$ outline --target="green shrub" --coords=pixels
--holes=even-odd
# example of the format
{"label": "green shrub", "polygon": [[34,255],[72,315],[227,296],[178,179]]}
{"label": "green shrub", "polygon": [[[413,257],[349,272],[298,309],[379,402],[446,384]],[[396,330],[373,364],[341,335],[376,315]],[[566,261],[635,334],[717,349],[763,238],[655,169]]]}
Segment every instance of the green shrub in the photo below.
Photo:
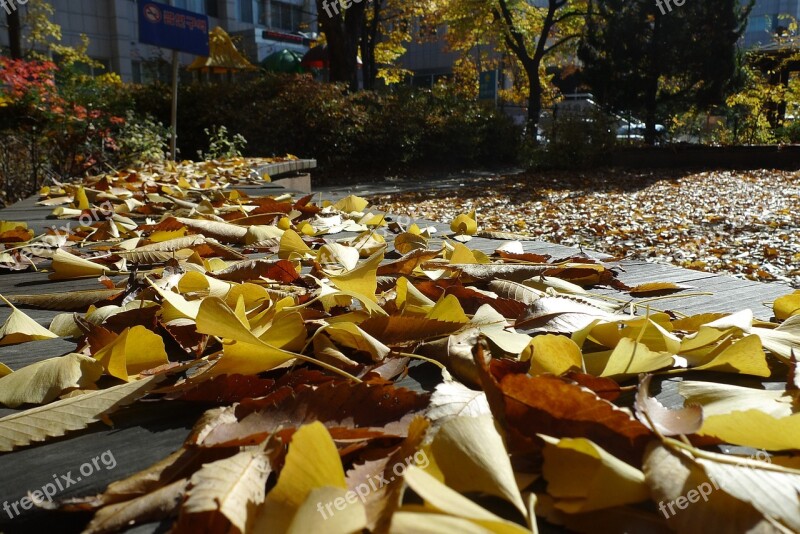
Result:
{"label": "green shrub", "polygon": [[[487,109],[476,102],[405,87],[387,93],[369,92],[348,93],[343,85],[318,83],[306,75],[266,75],[255,79],[216,84],[194,83],[182,87],[179,98],[178,143],[181,155],[195,154],[208,146],[204,131],[216,125],[224,126],[231,135],[239,134],[248,141],[243,154],[253,156],[276,156],[290,153],[300,157],[317,159],[322,171],[332,174],[351,171],[384,172],[428,166],[510,164],[517,161],[521,132],[503,113]],[[169,120],[169,91],[163,86],[135,87],[132,94],[138,113],[148,113],[165,122]]]}
{"label": "green shrub", "polygon": [[602,165],[608,161],[616,141],[616,136],[612,119],[600,110],[584,113],[564,113],[555,120],[548,122],[545,131],[546,143],[528,148],[529,159],[531,167],[546,169],[578,169]]}

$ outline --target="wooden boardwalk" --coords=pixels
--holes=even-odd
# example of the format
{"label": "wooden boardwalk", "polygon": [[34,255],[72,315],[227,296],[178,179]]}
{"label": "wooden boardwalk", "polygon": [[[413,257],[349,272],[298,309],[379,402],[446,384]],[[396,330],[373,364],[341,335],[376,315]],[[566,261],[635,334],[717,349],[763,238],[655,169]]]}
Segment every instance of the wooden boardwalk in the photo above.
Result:
{"label": "wooden boardwalk", "polygon": [[[191,427],[206,407],[188,403],[152,401],[154,403],[137,403],[114,414],[112,428],[98,422],[85,430],[11,453],[0,454],[0,532],[68,532],[80,530],[87,518],[79,514],[47,513],[37,510],[21,510],[19,516],[4,509],[3,502],[14,503],[31,491],[37,490],[57,477],[71,473],[75,483],[58,493],[58,498],[85,496],[103,491],[108,483],[139,471],[161,459],[181,446]],[[657,306],[690,314],[706,312],[731,312],[750,307],[758,318],[769,319],[772,310],[764,304],[791,291],[788,286],[744,281],[728,276],[692,271],[666,265],[634,261],[622,261],[620,280],[631,286],[646,282],[676,282],[695,286],[697,292],[711,292],[712,296],[701,296],[663,301]],[[95,279],[50,281],[41,272],[0,274],[0,292],[4,295],[61,292],[98,287]],[[15,370],[39,360],[64,354],[76,348],[74,344],[60,338],[0,348],[0,361]],[[65,223],[48,217],[53,208],[37,206],[35,199],[29,199],[0,211],[0,219],[24,221],[39,234],[46,227]],[[575,249],[547,243],[533,241],[523,243],[525,250],[560,257],[574,255]],[[81,465],[108,451],[115,459],[113,468],[103,467],[87,476],[78,475]],[[238,187],[252,196],[283,194],[286,190],[273,185]],[[502,242],[496,240],[475,237],[468,246],[491,254]],[[430,375],[412,373],[401,385],[427,390]],[[59,311],[25,310],[36,321],[46,326]],[[347,190],[322,192],[319,197],[334,200],[349,194]],[[138,527],[129,532],[151,532],[159,530],[157,523]],[[438,229],[441,237],[450,232],[448,225],[429,223]],[[0,311],[0,321],[4,321],[10,312],[4,306]],[[0,417],[12,414],[16,410],[0,409]],[[353,234],[335,234],[330,239],[339,239]],[[160,404],[156,410],[151,405],[156,402]],[[358,191],[363,195],[370,191]]]}

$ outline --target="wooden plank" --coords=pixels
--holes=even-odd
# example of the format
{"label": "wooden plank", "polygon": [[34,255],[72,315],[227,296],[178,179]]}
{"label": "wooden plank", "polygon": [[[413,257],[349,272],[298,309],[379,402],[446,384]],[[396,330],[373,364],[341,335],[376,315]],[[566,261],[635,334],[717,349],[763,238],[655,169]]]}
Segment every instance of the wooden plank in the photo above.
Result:
{"label": "wooden plank", "polygon": [[[100,470],[60,493],[59,498],[98,493],[110,482],[140,471],[180,447],[192,425],[204,410],[202,406],[178,402],[149,401],[126,408],[113,415],[114,429],[98,423],[83,431],[9,454],[0,454],[0,506],[6,501],[15,502],[31,490],[36,490],[56,476],[80,469],[81,465],[107,451],[113,454],[116,464],[114,468]],[[696,285],[698,291],[710,291],[714,295],[660,301],[656,307],[673,309],[686,313],[698,313],[702,311],[736,311],[749,306],[761,318],[772,314],[760,303],[790,291],[778,283],[768,285],[740,280],[728,276],[686,270],[674,266],[635,261],[622,261],[620,279],[630,285],[652,281],[671,281]],[[11,518],[0,508],[0,532],[77,531],[85,524],[86,516],[45,513],[37,510],[26,511],[19,517]],[[64,291],[99,287],[96,279],[56,282],[44,280],[42,273],[17,273],[0,276],[0,294],[14,294]],[[60,338],[0,348],[0,360],[15,369],[42,359],[59,355],[74,349],[74,343]],[[36,230],[61,222],[47,218],[53,208],[36,206],[34,198],[2,211],[0,218],[8,220],[26,220]],[[416,362],[409,374],[398,386],[430,390],[439,379],[439,370]],[[574,254],[578,249],[540,241],[523,243],[524,250],[552,255],[557,258]],[[677,393],[677,381],[670,379],[658,388],[659,400],[670,406],[679,406],[683,400]],[[280,195],[287,191],[268,184],[235,186],[251,195]],[[475,238],[467,245],[491,254],[503,242],[499,240]],[[438,232],[432,242],[438,244],[450,234],[449,225],[414,219],[418,224],[435,226]],[[319,198],[334,200],[359,192],[359,188],[348,188],[326,193]],[[57,312],[33,310],[25,312],[46,325]],[[136,527],[135,532],[152,532],[159,528],[157,523]],[[597,292],[625,298],[625,293],[598,288]],[[326,238],[332,240],[352,238],[355,233],[341,233]],[[755,379],[743,378],[743,383],[760,386],[761,382]],[[0,320],[6,318],[9,310],[4,308],[0,310]],[[15,411],[0,408],[0,417]],[[740,379],[726,374],[727,382]],[[387,231],[386,236],[390,243],[394,235]],[[702,378],[708,380],[715,378],[707,373]],[[394,220],[401,219],[400,215],[389,215]]]}
{"label": "wooden plank", "polygon": [[[10,453],[0,454],[0,503],[18,501],[29,491],[37,490],[57,477],[71,473],[74,483],[57,494],[58,499],[91,495],[102,492],[109,483],[140,471],[162,459],[180,447],[206,406],[175,401],[137,403],[110,416],[115,426],[111,428],[101,422],[91,425],[88,429]],[[82,516],[83,521],[75,521],[75,517],[55,515],[36,509],[24,511],[19,508],[21,515],[10,518],[8,513],[0,507],[0,532],[79,532],[86,518]],[[100,463],[101,469],[94,469],[89,477],[81,477],[80,467],[107,451],[117,464],[108,470],[105,463]],[[50,527],[46,530],[34,530],[35,525]],[[60,519],[68,522],[62,526]]]}

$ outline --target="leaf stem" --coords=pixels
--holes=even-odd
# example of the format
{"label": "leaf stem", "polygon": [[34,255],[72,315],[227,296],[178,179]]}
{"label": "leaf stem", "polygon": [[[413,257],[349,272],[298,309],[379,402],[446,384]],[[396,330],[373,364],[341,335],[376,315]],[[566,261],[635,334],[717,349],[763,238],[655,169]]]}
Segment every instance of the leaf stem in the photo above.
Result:
{"label": "leaf stem", "polygon": [[444,370],[446,370],[446,366],[440,362],[430,358],[423,356],[410,353],[396,352],[392,352],[398,356],[421,360],[435,365],[439,367]]}

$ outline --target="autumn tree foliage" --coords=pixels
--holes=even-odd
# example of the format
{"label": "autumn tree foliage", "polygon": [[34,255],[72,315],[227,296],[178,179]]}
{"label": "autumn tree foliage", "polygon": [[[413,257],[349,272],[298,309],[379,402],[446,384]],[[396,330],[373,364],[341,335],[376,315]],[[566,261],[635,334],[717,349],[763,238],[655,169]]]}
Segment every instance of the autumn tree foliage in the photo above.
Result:
{"label": "autumn tree foliage", "polygon": [[670,11],[661,9],[651,0],[605,0],[589,2],[590,11],[579,51],[586,78],[596,99],[612,109],[629,111],[641,115],[647,126],[646,139],[651,143],[655,140],[656,124],[672,113],[696,106],[702,110],[723,103],[737,69],[737,44],[744,31],[753,2],[742,3],[737,0],[711,0],[687,3]]}
{"label": "autumn tree foliage", "polygon": [[521,0],[444,0],[437,5],[438,21],[447,26],[447,38],[452,49],[469,54],[477,47],[494,48],[512,60],[507,66],[513,70],[513,65],[519,65],[522,77],[516,82],[523,86],[528,108],[527,123],[527,134],[535,139],[543,104],[543,98],[549,86],[546,69],[563,61],[575,49],[582,31],[587,11],[587,0],[551,0],[536,2]]}

